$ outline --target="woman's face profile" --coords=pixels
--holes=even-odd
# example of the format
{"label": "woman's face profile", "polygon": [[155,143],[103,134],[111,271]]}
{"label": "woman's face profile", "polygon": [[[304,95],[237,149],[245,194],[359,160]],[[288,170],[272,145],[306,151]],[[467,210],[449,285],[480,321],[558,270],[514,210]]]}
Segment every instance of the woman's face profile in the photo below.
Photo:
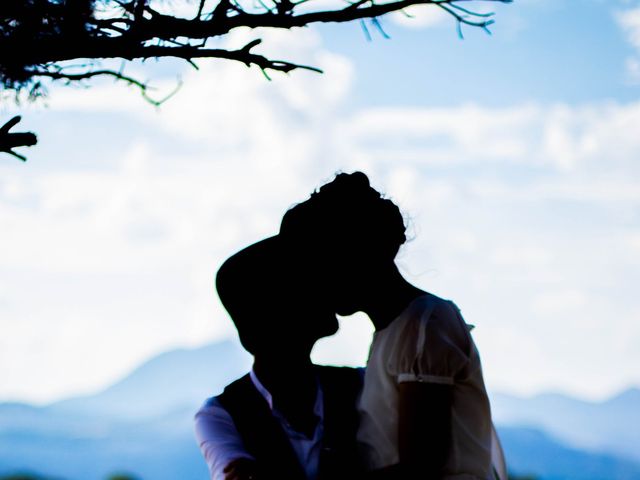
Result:
{"label": "woman's face profile", "polygon": [[369,285],[376,275],[372,268],[374,263],[365,261],[361,253],[344,254],[325,257],[323,261],[318,263],[315,277],[316,287],[320,295],[326,300],[333,312],[341,316],[349,316],[361,310],[366,299],[367,294],[370,290]]}

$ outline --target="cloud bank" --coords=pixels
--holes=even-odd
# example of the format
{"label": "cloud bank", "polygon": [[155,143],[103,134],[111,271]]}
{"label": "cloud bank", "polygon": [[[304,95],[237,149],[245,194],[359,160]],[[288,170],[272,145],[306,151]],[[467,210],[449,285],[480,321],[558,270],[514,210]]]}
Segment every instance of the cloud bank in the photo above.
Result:
{"label": "cloud bank", "polygon": [[[406,212],[411,238],[397,261],[407,276],[419,286],[456,301],[475,330],[490,387],[528,393],[550,388],[596,397],[640,380],[635,366],[640,362],[640,306],[635,299],[640,259],[638,134],[640,103],[603,102],[579,105],[525,103],[499,109],[468,103],[444,108],[348,107],[355,73],[350,61],[325,49],[314,32],[305,31],[294,45],[278,31],[267,42],[289,59],[303,58],[326,69],[324,77],[303,71],[270,81],[238,64],[204,63],[199,72],[187,72],[181,91],[158,111],[119,88],[104,84],[88,90],[55,91],[48,109],[36,113],[44,138],[25,166],[4,161],[0,167],[0,309],[0,397],[43,401],[102,387],[151,354],[178,345],[195,345],[234,334],[213,290],[213,276],[218,265],[238,248],[276,231],[282,213],[338,171],[361,169]],[[371,329],[363,317],[342,320],[343,332],[319,345],[313,357],[322,362],[360,364],[365,361]]]}

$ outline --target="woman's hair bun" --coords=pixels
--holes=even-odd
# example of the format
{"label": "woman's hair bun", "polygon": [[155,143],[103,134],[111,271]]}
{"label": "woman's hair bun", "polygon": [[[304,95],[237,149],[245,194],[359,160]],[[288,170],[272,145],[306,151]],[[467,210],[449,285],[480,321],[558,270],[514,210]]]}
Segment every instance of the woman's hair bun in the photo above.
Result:
{"label": "woman's hair bun", "polygon": [[298,243],[314,244],[317,248],[332,249],[336,253],[352,254],[356,252],[376,255],[393,259],[399,248],[406,240],[404,220],[398,207],[390,200],[383,197],[378,191],[371,187],[368,177],[362,172],[357,171],[353,173],[340,173],[330,182],[322,186],[307,200],[291,208],[284,216],[281,225],[280,235]]}

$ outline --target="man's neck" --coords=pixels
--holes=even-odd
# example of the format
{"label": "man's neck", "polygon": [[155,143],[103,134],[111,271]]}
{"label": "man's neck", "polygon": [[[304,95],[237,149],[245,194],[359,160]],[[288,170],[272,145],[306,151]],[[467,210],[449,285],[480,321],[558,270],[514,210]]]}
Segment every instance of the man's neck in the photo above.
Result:
{"label": "man's neck", "polygon": [[273,407],[279,411],[296,430],[311,436],[318,420],[314,413],[318,390],[317,378],[312,364],[309,358],[297,359],[291,358],[287,360],[261,356],[255,356],[253,370],[259,381],[272,397]]}
{"label": "man's neck", "polygon": [[[312,363],[309,356],[279,356],[263,354],[256,354],[254,358],[253,369],[260,381],[272,394],[276,393],[280,390],[286,390],[291,388],[292,377],[296,378],[295,382],[310,383],[305,381],[315,377]],[[294,388],[300,388],[297,384]]]}

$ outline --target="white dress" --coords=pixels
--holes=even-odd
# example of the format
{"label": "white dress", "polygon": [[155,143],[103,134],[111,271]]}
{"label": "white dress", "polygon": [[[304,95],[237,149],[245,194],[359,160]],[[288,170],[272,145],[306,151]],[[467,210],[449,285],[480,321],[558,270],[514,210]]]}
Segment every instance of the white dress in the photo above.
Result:
{"label": "white dress", "polygon": [[398,438],[398,420],[399,384],[403,382],[420,382],[445,384],[453,386],[452,413],[452,429],[450,452],[444,471],[444,479],[494,479],[496,471],[500,479],[507,477],[502,452],[493,427],[489,402],[483,379],[479,355],[470,333],[471,327],[466,324],[454,303],[430,294],[426,294],[416,299],[395,319],[385,328],[375,332],[369,355],[362,394],[358,406],[361,418],[358,439],[366,466],[370,471],[399,463]]}

